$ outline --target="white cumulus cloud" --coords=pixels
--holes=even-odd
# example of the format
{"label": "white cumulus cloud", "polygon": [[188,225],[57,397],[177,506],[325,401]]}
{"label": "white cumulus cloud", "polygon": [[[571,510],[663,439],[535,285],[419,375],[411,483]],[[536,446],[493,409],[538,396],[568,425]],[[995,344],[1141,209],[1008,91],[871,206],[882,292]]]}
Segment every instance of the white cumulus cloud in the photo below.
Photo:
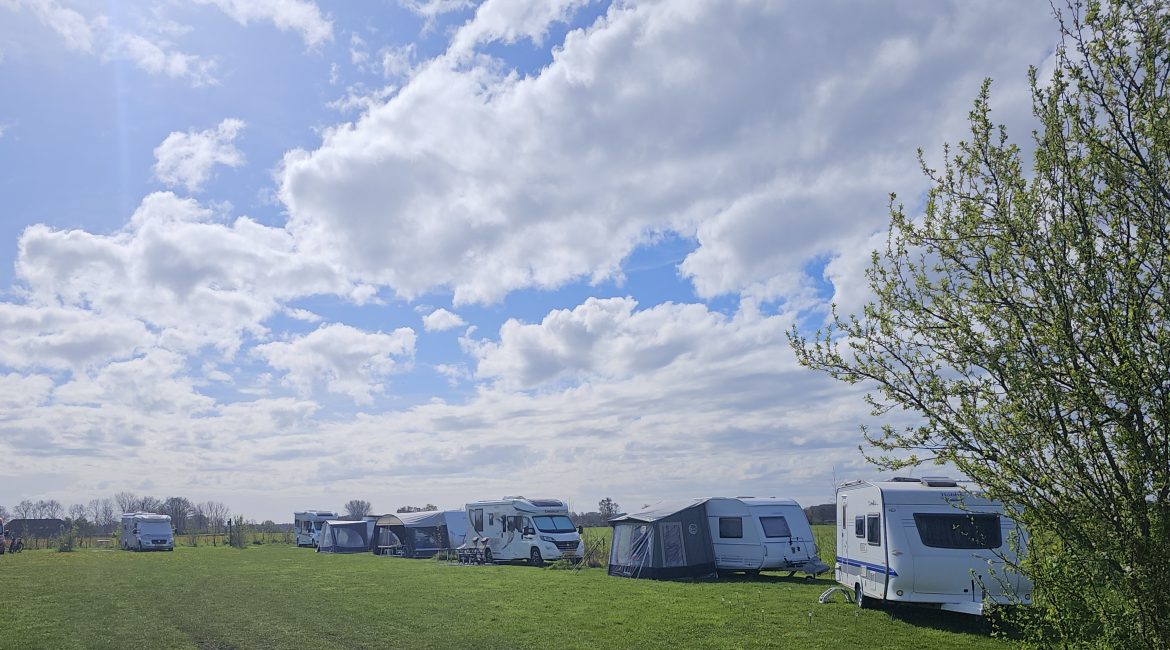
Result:
{"label": "white cumulus cloud", "polygon": [[274,342],[256,346],[253,352],[273,367],[286,373],[286,381],[304,394],[310,393],[318,383],[323,383],[328,391],[349,396],[360,405],[372,402],[372,394],[382,392],[382,381],[400,368],[401,363],[413,356],[416,335],[410,328],[400,328],[388,334],[380,332],[366,332],[350,326],[335,323],[322,326],[311,333],[286,342]]}
{"label": "white cumulus cloud", "polygon": [[679,269],[703,298],[745,290],[762,301],[807,291],[804,266],[882,228],[890,190],[913,196],[925,187],[915,156],[917,146],[936,152],[944,140],[961,139],[970,102],[985,75],[1000,80],[994,101],[1001,118],[1030,128],[1026,66],[1044,61],[1054,41],[1047,6],[946,3],[927,13],[915,2],[863,5],[745,2],[616,3],[590,28],[570,32],[539,73],[520,76],[477,47],[488,40],[539,39],[550,23],[569,15],[573,2],[550,3],[524,19],[512,15],[508,3],[485,3],[455,35],[449,53],[417,67],[406,84],[384,101],[372,102],[361,119],[326,131],[320,148],[286,155],[279,192],[289,211],[289,228],[306,246],[366,282],[389,286],[406,299],[440,288],[454,291],[454,304],[494,302],[518,288],[556,288],[572,281],[622,280],[622,263],[635,248],[667,231],[699,242]]}
{"label": "white cumulus cloud", "polygon": [[442,308],[439,308],[428,314],[423,317],[424,330],[429,331],[442,331],[451,329],[465,325],[467,323],[459,315]]}
{"label": "white cumulus cloud", "polygon": [[299,32],[306,46],[315,47],[332,40],[333,36],[333,28],[332,21],[325,17],[318,6],[313,2],[305,0],[196,0],[203,4],[213,4],[234,20],[245,26],[254,21],[271,21],[279,30]]}
{"label": "white cumulus cloud", "polygon": [[215,165],[237,167],[244,164],[244,155],[234,146],[234,140],[245,128],[244,122],[238,119],[228,118],[215,127],[204,131],[172,132],[154,151],[155,158],[154,173],[159,180],[170,186],[183,185],[190,192],[198,192],[209,178]]}

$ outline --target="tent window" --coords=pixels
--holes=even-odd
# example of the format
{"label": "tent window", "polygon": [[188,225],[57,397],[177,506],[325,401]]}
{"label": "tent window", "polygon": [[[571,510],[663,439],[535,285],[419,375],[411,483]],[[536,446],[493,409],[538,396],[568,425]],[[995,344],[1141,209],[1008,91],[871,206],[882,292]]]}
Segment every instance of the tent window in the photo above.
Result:
{"label": "tent window", "polygon": [[628,525],[619,525],[614,528],[614,532],[611,553],[610,564],[618,566],[624,566],[629,565],[631,536],[634,526]]}
{"label": "tent window", "polygon": [[865,518],[862,516],[857,516],[855,519],[855,537],[860,538],[865,537]]}
{"label": "tent window", "polygon": [[650,563],[650,557],[652,546],[652,530],[649,525],[642,524],[633,528],[631,539],[629,564],[641,568]]}
{"label": "tent window", "polygon": [[681,522],[663,522],[660,526],[663,538],[662,543],[663,547],[664,567],[673,567],[686,566],[687,562]]}
{"label": "tent window", "polygon": [[760,517],[760,521],[766,538],[791,537],[791,532],[786,520],[783,516],[770,516],[768,517]]}
{"label": "tent window", "polygon": [[743,520],[739,517],[721,517],[719,520],[719,534],[721,538],[743,538]]}
{"label": "tent window", "polygon": [[479,508],[470,510],[472,525],[476,532],[481,533],[483,532],[483,509]]}
{"label": "tent window", "polygon": [[993,549],[1002,546],[1002,534],[1000,524],[1000,516],[996,514],[934,514],[914,513],[914,520],[923,545],[934,548],[965,549]]}
{"label": "tent window", "polygon": [[867,523],[866,528],[868,545],[880,546],[881,542],[881,516],[872,514],[867,516]]}

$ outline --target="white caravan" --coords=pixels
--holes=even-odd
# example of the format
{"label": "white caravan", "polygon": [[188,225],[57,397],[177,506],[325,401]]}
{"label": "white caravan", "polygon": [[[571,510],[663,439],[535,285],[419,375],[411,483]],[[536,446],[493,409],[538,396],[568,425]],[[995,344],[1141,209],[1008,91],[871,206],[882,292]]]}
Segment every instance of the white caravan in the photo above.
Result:
{"label": "white caravan", "polygon": [[484,562],[524,560],[535,566],[540,566],[547,560],[583,558],[584,548],[579,529],[573,526],[566,503],[555,499],[527,499],[523,497],[506,497],[500,500],[469,503],[465,507],[469,525],[465,543],[482,549]]}
{"label": "white caravan", "polygon": [[871,599],[930,606],[945,610],[981,615],[985,604],[1032,604],[1032,582],[1010,568],[1027,541],[1023,531],[1005,514],[1002,504],[984,498],[970,487],[944,477],[924,477],[920,479],[900,478],[882,482],[854,481],[842,484],[837,491],[837,553],[835,569],[836,580],[852,592],[859,607],[869,606]]}
{"label": "white caravan", "polygon": [[294,525],[297,547],[317,547],[319,540],[321,527],[324,522],[338,517],[335,512],[322,510],[309,510],[294,513]]}
{"label": "white caravan", "polygon": [[173,551],[174,545],[174,540],[171,516],[144,512],[122,513],[121,524],[120,544],[124,550],[158,550]]}
{"label": "white caravan", "polygon": [[706,499],[706,510],[717,567],[721,571],[743,571],[750,575],[758,574],[761,570],[798,571],[814,576],[830,569],[819,558],[811,527],[801,506],[795,500],[779,498],[755,498],[751,497],[729,498],[716,497]]}

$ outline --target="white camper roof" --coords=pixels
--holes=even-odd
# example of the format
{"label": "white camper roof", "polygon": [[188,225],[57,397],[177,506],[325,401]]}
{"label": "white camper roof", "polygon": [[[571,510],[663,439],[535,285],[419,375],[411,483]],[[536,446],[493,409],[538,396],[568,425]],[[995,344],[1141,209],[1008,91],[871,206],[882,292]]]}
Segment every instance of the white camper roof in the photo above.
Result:
{"label": "white camper roof", "polygon": [[294,517],[308,516],[315,517],[319,517],[329,519],[335,519],[337,516],[336,512],[329,510],[307,510],[301,511],[294,512]]}
{"label": "white camper roof", "polygon": [[998,506],[998,503],[986,498],[974,483],[942,477],[925,477],[919,478],[897,477],[886,481],[867,481],[861,480],[844,483],[838,488],[838,492],[847,492],[858,488],[871,487],[880,490],[887,505],[932,505],[961,503],[968,506]]}
{"label": "white camper roof", "polygon": [[469,509],[490,506],[510,506],[521,512],[536,513],[568,513],[567,503],[558,499],[538,498],[528,498],[521,496],[507,496],[502,499],[478,501],[466,504],[465,508]]}
{"label": "white camper roof", "polygon": [[145,521],[163,521],[167,522],[171,521],[171,517],[168,515],[145,512],[133,512],[129,513],[125,513],[121,516],[124,518],[133,518]]}

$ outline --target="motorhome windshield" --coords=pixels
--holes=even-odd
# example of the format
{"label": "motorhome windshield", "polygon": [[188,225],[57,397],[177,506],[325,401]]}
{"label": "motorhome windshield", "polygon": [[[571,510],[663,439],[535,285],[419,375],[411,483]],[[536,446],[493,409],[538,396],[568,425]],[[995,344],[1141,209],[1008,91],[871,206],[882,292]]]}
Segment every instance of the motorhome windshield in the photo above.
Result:
{"label": "motorhome windshield", "polygon": [[314,530],[319,531],[320,531],[323,523],[322,521],[315,521],[317,522],[313,522],[313,526]]}
{"label": "motorhome windshield", "polygon": [[576,530],[571,521],[567,516],[561,515],[553,515],[551,516],[534,516],[533,520],[536,526],[541,532],[550,533],[570,533]]}

